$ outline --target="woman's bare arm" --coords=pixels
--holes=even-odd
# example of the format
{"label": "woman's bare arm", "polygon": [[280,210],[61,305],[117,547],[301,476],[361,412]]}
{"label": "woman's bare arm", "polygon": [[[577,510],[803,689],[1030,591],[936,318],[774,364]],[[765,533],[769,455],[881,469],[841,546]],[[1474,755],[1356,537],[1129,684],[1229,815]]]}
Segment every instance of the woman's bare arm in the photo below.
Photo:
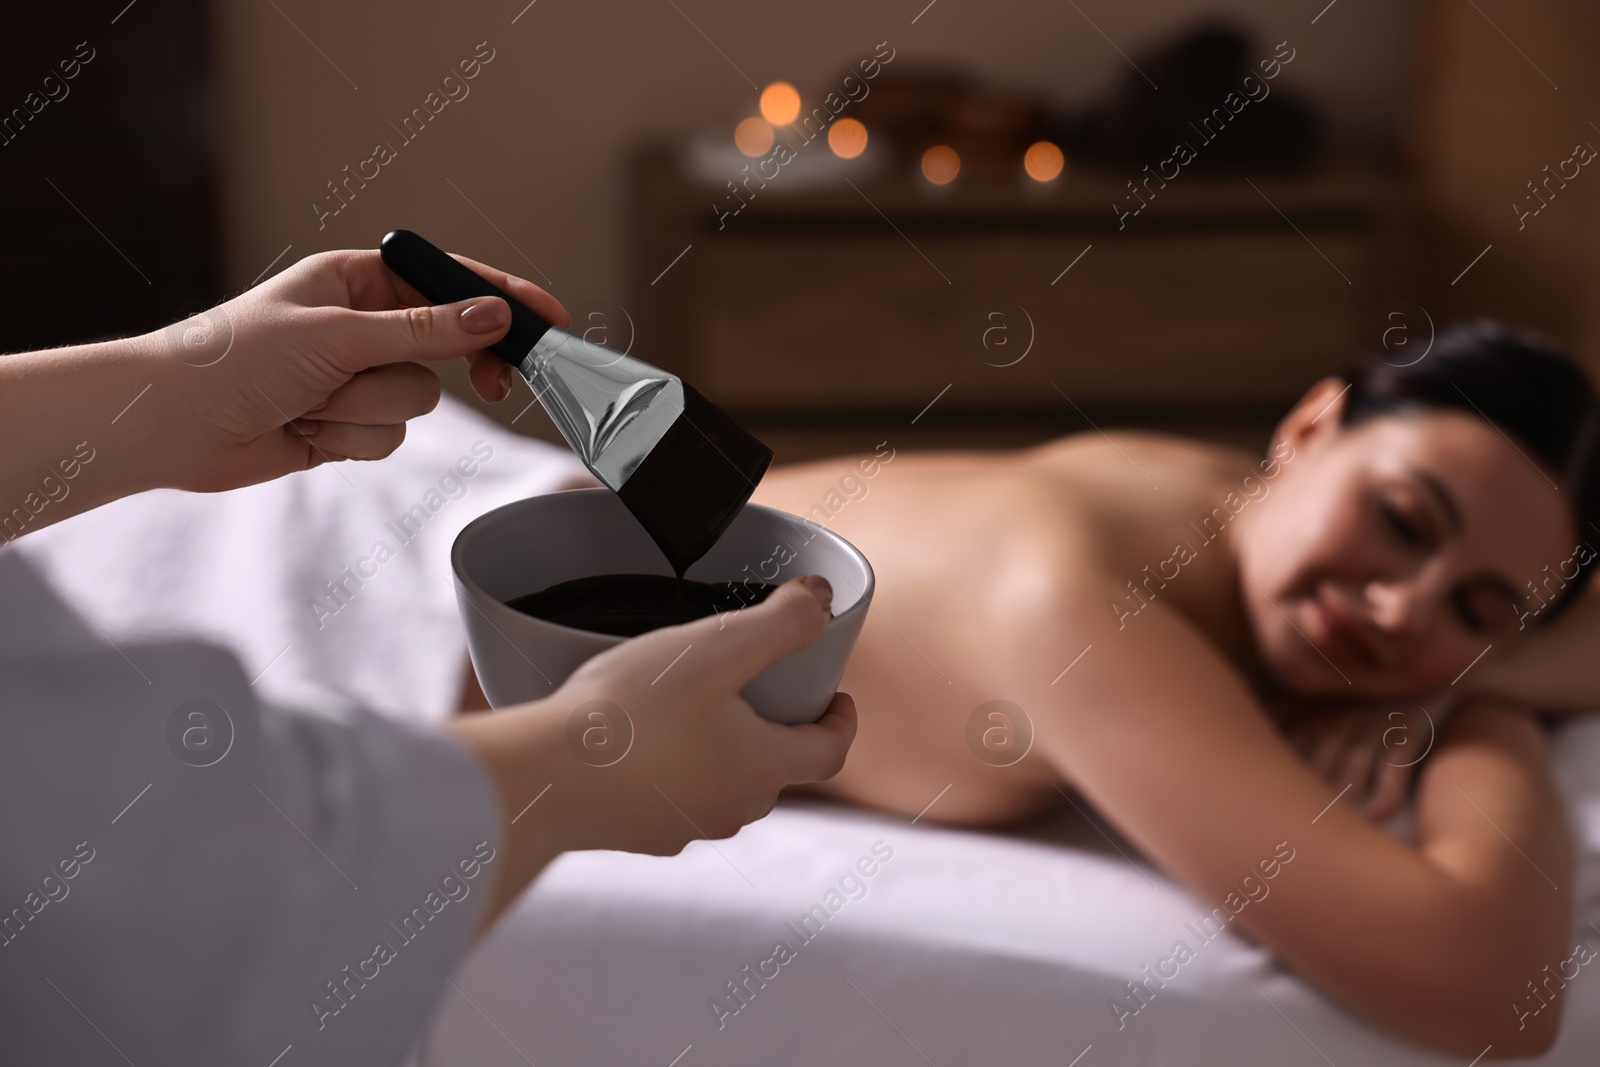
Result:
{"label": "woman's bare arm", "polygon": [[1600,586],[1590,585],[1563,615],[1539,627],[1520,644],[1512,647],[1499,657],[1488,658],[1463,680],[1476,692],[1508,698],[1547,712],[1578,712],[1600,710],[1600,659],[1594,652],[1600,645]]}
{"label": "woman's bare arm", "polygon": [[[1210,902],[1240,901],[1245,877],[1261,882],[1263,861],[1293,849],[1293,862],[1279,865],[1268,895],[1237,910],[1237,921],[1328,994],[1379,1026],[1430,1047],[1471,1057],[1493,1044],[1492,1056],[1537,1054],[1554,1040],[1559,1005],[1520,1020],[1514,1009],[1544,966],[1564,959],[1570,907],[1568,846],[1562,809],[1551,784],[1537,727],[1505,708],[1480,699],[1457,711],[1422,775],[1415,848],[1383,833],[1299,760],[1231,665],[1184,618],[1158,604],[1140,615],[1139,626],[1118,632],[1091,591],[1071,606],[1017,622],[1010,666],[1015,677],[1033,679],[1017,697],[1034,715],[1040,752],[1144,852]],[[1088,653],[1053,685],[1054,664],[1089,645]]]}

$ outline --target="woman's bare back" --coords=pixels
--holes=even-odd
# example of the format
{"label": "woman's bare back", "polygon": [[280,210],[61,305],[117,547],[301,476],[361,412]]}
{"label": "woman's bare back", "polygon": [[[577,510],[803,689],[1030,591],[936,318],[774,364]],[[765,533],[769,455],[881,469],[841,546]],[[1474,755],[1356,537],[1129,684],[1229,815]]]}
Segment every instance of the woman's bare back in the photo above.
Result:
{"label": "woman's bare back", "polygon": [[1062,648],[1051,662],[1020,662],[1008,638],[1015,621],[1092,590],[1135,582],[1141,596],[1125,591],[1125,611],[1136,613],[1149,597],[1177,610],[1216,637],[1226,656],[1248,661],[1248,641],[1236,606],[1235,573],[1225,553],[1201,548],[1176,581],[1148,580],[1179,540],[1201,541],[1188,522],[1201,520],[1257,468],[1257,460],[1243,452],[1155,434],[1080,434],[1022,451],[911,453],[880,446],[872,476],[864,476],[857,457],[841,457],[773,470],[754,497],[757,502],[818,519],[863,550],[878,577],[874,606],[840,687],[857,700],[861,728],[843,772],[815,790],[857,803],[947,822],[993,824],[1027,817],[1061,803],[1060,774],[1037,749],[1006,767],[1009,758],[983,747],[984,730],[1014,731],[1001,742],[1027,738],[1032,711],[1024,706],[1022,721],[992,701],[1018,701],[1020,672],[1041,673],[1046,681],[1067,668],[1081,649]]}

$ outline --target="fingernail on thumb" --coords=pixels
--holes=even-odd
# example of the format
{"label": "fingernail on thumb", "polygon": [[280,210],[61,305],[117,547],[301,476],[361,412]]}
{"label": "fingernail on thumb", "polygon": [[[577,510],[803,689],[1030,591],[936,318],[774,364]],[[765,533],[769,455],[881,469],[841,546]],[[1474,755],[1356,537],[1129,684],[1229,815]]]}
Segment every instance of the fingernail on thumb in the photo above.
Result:
{"label": "fingernail on thumb", "polygon": [[510,324],[510,310],[505,301],[495,297],[484,297],[469,303],[460,313],[460,325],[465,332],[473,334],[488,334],[502,329]]}
{"label": "fingernail on thumb", "polygon": [[823,577],[819,575],[807,575],[797,580],[814,596],[825,611],[831,608],[833,593],[830,583]]}

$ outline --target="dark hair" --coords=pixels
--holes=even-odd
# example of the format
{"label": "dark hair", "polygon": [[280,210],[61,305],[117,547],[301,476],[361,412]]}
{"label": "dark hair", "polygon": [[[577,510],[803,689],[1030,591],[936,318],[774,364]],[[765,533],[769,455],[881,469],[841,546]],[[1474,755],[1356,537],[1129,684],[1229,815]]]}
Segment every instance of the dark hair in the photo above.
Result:
{"label": "dark hair", "polygon": [[1600,399],[1585,372],[1550,339],[1487,319],[1454,324],[1441,331],[1422,357],[1401,362],[1392,354],[1371,354],[1343,375],[1350,384],[1339,424],[1348,427],[1407,408],[1456,409],[1479,416],[1503,431],[1530,460],[1537,460],[1571,502],[1579,530],[1579,547],[1589,550],[1587,563],[1574,559],[1576,576],[1557,575],[1567,581],[1555,603],[1540,613],[1540,623],[1556,617],[1579,595],[1600,562],[1600,553],[1587,543],[1590,531],[1600,535],[1600,466],[1595,462],[1600,431]]}

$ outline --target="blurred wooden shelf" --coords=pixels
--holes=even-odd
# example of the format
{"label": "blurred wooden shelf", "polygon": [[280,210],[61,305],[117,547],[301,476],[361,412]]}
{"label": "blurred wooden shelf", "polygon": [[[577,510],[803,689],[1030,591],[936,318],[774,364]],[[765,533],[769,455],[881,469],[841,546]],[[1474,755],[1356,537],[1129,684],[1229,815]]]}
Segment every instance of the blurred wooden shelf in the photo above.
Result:
{"label": "blurred wooden shelf", "polygon": [[641,151],[632,165],[633,276],[640,352],[689,380],[778,448],[780,461],[816,455],[860,435],[991,444],[1021,444],[1098,424],[1186,427],[1226,440],[1256,440],[1319,375],[1337,371],[1358,348],[1399,199],[1394,178],[1376,171],[1323,171],[1292,178],[1179,176],[1121,230],[1112,203],[1125,203],[1127,176],[1074,172],[1056,187],[1027,189],[1010,182],[970,182],[939,190],[910,179],[786,191],[781,174],[719,226],[722,191],[684,177],[669,149]]}

